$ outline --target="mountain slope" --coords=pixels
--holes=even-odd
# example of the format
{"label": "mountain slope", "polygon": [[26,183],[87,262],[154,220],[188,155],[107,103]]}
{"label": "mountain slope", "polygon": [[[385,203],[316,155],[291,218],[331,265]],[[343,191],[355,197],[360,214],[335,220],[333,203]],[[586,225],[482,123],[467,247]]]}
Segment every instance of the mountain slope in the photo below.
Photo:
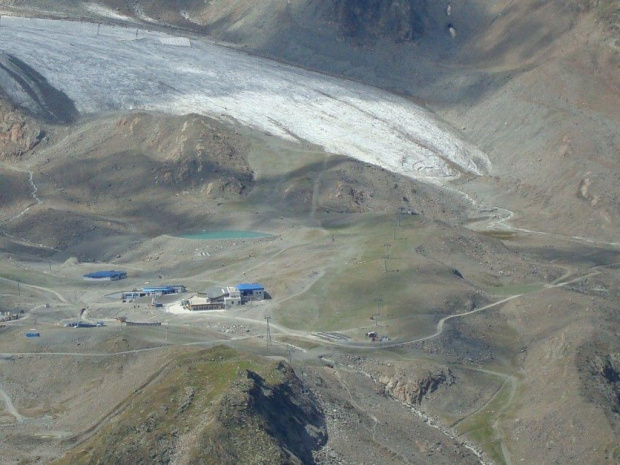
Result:
{"label": "mountain slope", "polygon": [[[395,90],[438,114],[431,119],[468,146],[477,145],[492,161],[485,176],[464,176],[448,185],[464,195],[420,183],[381,168],[328,153],[270,120],[269,133],[233,121],[219,122],[203,116],[166,116],[144,112],[93,116],[69,127],[57,144],[25,153],[11,165],[32,171],[43,203],[1,226],[10,234],[62,249],[57,256],[147,266],[139,281],[158,276],[192,277],[200,287],[207,280],[240,279],[248,269],[269,281],[275,324],[306,331],[325,330],[328,337],[353,339],[370,346],[363,334],[374,328],[395,337],[425,337],[435,331],[438,316],[451,315],[440,335],[399,349],[398,357],[444,359],[495,383],[497,394],[480,395],[478,407],[467,418],[458,403],[448,410],[447,420],[500,462],[616,463],[619,452],[617,299],[619,208],[620,87],[617,28],[619,3],[615,1],[545,1],[449,2],[349,0],[308,1],[128,2],[117,0],[94,5],[76,1],[39,4],[92,20],[160,28],[176,25],[176,35],[207,34],[256,53]],[[345,80],[337,93],[360,87],[351,122],[340,133],[344,145],[370,156],[386,156],[377,146],[358,143],[401,139],[405,125],[385,125],[381,118],[366,119],[365,111],[405,99]],[[55,74],[59,87],[71,81],[83,109],[96,97],[114,105],[93,107],[93,111],[125,109],[145,96],[136,89],[95,88],[40,54],[41,48],[25,46],[26,35],[3,42]],[[198,229],[231,227],[271,232],[277,238],[262,245],[224,244],[225,256],[210,256],[206,246],[182,245],[165,234]],[[195,432],[206,440],[197,447],[222,460],[244,461],[252,442],[242,430],[237,453],[219,425]],[[131,425],[125,447],[146,462],[154,431],[167,431],[165,415],[144,419],[143,412],[132,410],[144,423]],[[9,207],[0,205],[5,220],[32,203],[27,171],[0,175]],[[107,37],[123,38],[93,56],[96,64],[109,48],[158,53],[157,33],[115,28]],[[159,108],[164,111],[183,100],[180,112],[192,110],[197,94],[172,91],[176,81],[156,82],[156,65],[144,79],[151,94],[166,97]],[[244,400],[218,404],[210,415],[227,427],[226,418],[240,405],[251,428],[266,429],[278,419],[246,408],[258,401]],[[332,130],[352,108],[351,100],[332,93],[323,138],[335,142]],[[279,122],[319,112],[316,103],[325,99],[314,86],[305,114],[296,91],[281,99],[295,102]],[[125,459],[114,441],[77,452],[83,460]],[[215,118],[250,100],[244,92],[229,95],[225,91],[201,98],[225,103],[213,110]],[[274,392],[259,376],[240,376],[248,391]],[[297,460],[272,444],[273,440],[259,432],[260,443],[279,460]],[[525,230],[485,231],[489,237],[453,226],[506,228],[507,220]],[[235,80],[237,73],[219,74],[208,66],[199,82]],[[153,447],[163,460],[167,449],[182,452],[175,439]],[[400,230],[393,224],[396,212],[411,212]],[[456,379],[455,396],[476,387]],[[70,52],[74,47],[63,29],[56,36]],[[96,35],[96,24],[76,24],[71,33],[81,29]],[[121,84],[133,66],[110,75]],[[262,110],[269,100],[255,97],[251,106]],[[373,441],[379,421],[367,418]],[[400,170],[406,164],[396,157],[389,169]],[[353,401],[351,391],[337,379],[343,395]],[[194,67],[184,66],[178,75],[198,73]],[[450,401],[439,394],[426,405]],[[260,66],[248,67],[254,83]],[[210,436],[227,446],[216,451]],[[273,87],[269,95],[281,98],[284,92]],[[104,42],[88,38],[94,50]],[[288,80],[300,85],[299,72]],[[345,366],[358,356],[346,354]]]}
{"label": "mountain slope", "polygon": [[243,355],[231,349],[220,347],[200,353],[182,356],[149,385],[129,398],[120,412],[89,439],[56,463],[61,464],[113,463],[120,464],[182,463],[227,464],[285,464],[314,463],[311,453],[326,441],[325,420],[312,395],[305,391],[292,369],[283,363],[274,363],[261,358]]}
{"label": "mountain slope", "polygon": [[[620,6],[615,0],[587,1],[559,1],[431,2],[415,0],[380,2],[369,0],[294,0],[289,2],[234,0],[206,3],[190,1],[158,2],[107,0],[99,3],[99,9],[78,1],[55,2],[53,7],[65,14],[117,21],[113,16],[124,15],[155,28],[170,24],[227,42],[252,52],[407,94],[435,112],[491,157],[493,179],[480,179],[464,189],[490,207],[498,204],[516,212],[513,221],[524,228],[617,242],[618,216],[614,214],[620,202],[616,191],[620,126],[620,86],[618,48]],[[31,13],[34,4],[49,9],[48,2],[28,2]],[[25,2],[2,2],[23,7]]]}

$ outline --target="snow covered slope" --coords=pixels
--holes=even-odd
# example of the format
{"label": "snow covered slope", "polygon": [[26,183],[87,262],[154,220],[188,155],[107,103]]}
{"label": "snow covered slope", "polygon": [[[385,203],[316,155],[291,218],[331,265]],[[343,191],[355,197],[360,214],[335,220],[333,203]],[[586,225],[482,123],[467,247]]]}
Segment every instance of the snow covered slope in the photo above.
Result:
{"label": "snow covered slope", "polygon": [[[455,176],[460,171],[481,174],[489,170],[490,164],[485,154],[456,137],[431,114],[404,98],[364,85],[315,73],[252,56],[203,41],[191,40],[191,47],[175,47],[161,43],[166,34],[102,25],[97,35],[97,24],[35,19],[4,17],[0,31],[0,51],[16,57],[29,65],[72,99],[80,112],[87,113],[124,109],[147,109],[176,114],[199,113],[224,118],[232,118],[242,123],[285,138],[306,140],[334,153],[346,155],[418,178]],[[9,89],[16,86],[0,81],[2,87]]]}

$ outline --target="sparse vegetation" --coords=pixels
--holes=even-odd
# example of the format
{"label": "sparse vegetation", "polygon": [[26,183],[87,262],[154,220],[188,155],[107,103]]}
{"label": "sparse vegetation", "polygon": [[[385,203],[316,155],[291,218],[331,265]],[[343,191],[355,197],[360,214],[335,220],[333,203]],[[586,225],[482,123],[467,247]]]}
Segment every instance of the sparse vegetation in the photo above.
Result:
{"label": "sparse vegetation", "polygon": [[[321,444],[321,414],[310,398],[304,398],[291,370],[281,364],[245,355],[227,347],[217,347],[211,350],[179,356],[150,384],[129,397],[115,418],[75,451],[56,463],[145,463],[182,459],[194,462],[219,464],[228,463],[286,463],[297,460],[291,451],[309,452],[299,444],[282,442],[293,438],[294,430],[276,431],[274,420],[268,418],[270,409],[278,410],[283,422],[296,422],[299,435],[309,423],[316,429],[315,447]],[[255,397],[265,390],[272,390],[270,408]],[[309,446],[314,429],[305,439],[304,447]],[[299,411],[289,410],[291,406],[301,406]],[[287,391],[280,395],[278,390]]]}
{"label": "sparse vegetation", "polygon": [[509,381],[502,385],[500,390],[495,396],[493,400],[484,407],[481,411],[459,424],[458,429],[459,433],[465,435],[473,440],[476,444],[480,444],[484,449],[496,463],[506,463],[506,459],[502,450],[502,442],[507,439],[499,436],[501,432],[498,431],[496,425],[506,410],[510,406],[512,386]]}

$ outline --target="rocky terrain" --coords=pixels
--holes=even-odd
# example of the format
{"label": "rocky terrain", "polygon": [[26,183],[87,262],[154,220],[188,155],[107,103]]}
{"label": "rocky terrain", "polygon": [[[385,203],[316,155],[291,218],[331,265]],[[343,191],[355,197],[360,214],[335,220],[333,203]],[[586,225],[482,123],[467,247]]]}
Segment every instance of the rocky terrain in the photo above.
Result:
{"label": "rocky terrain", "polygon": [[[489,156],[494,167],[491,185],[486,180],[467,190],[473,195],[487,192],[480,200],[490,199],[520,214],[515,219],[522,227],[570,235],[612,238],[616,228],[617,196],[615,170],[618,127],[618,42],[617,35],[619,8],[616,1],[500,1],[488,6],[488,2],[352,1],[322,1],[262,2],[259,7],[246,0],[238,0],[214,4],[143,2],[104,2],[109,9],[98,13],[115,12],[156,27],[167,23],[201,33],[263,55],[405,93],[441,116]],[[73,3],[59,3],[56,9],[66,5],[65,14],[94,15],[92,9],[80,9]]]}
{"label": "rocky terrain", "polygon": [[[234,0],[215,4],[106,1],[97,8],[77,2],[55,2],[53,9],[65,16],[114,21],[130,18],[155,29],[171,24],[185,31],[203,34],[258,54],[403,93],[433,111],[489,156],[493,167],[492,176],[460,187],[489,207],[499,205],[518,212],[512,221],[526,229],[611,240],[617,228],[617,178],[618,90],[618,4],[612,0],[599,1],[495,2],[429,2],[409,1],[389,2],[324,0],[310,3],[306,0],[261,2],[260,7],[246,0]],[[31,14],[38,14],[34,2],[4,2],[6,9],[25,8]],[[52,9],[46,1],[41,11]]]}
{"label": "rocky terrain", "polygon": [[[423,1],[329,0],[177,2],[107,0],[98,2],[0,0],[0,310],[24,312],[0,329],[0,437],[5,463],[434,463],[620,463],[619,286],[618,152],[620,128],[619,33],[620,8],[616,1]],[[170,280],[188,285],[193,293],[215,283],[264,282],[271,300],[223,313],[178,316],[142,302],[123,304],[109,297],[122,290]],[[198,241],[177,237],[187,232],[230,229],[262,231],[265,238]],[[80,275],[98,269],[128,269],[128,282],[88,285]],[[164,321],[162,327],[131,329],[119,325],[119,315],[139,321]],[[108,325],[88,332],[62,327],[79,317]],[[78,66],[108,58],[112,47],[116,57],[98,72]],[[65,23],[6,18],[6,14],[71,20]],[[163,44],[171,37],[190,39],[191,48]],[[41,339],[25,340],[24,328],[40,329]],[[266,343],[266,316],[271,316],[272,344]],[[228,45],[222,50],[204,38]],[[201,346],[226,345],[204,352]]]}
{"label": "rocky terrain", "polygon": [[41,142],[45,135],[45,131],[40,126],[36,119],[30,118],[22,111],[8,100],[5,95],[0,94],[0,114],[3,118],[0,122],[0,153],[3,158],[14,158],[19,157],[29,152]]}
{"label": "rocky terrain", "polygon": [[312,450],[318,449],[326,440],[325,418],[313,395],[303,390],[301,383],[292,370],[285,365],[240,355],[230,350],[217,348],[200,354],[192,354],[176,360],[173,365],[166,368],[125,405],[119,406],[119,415],[69,455],[56,463],[232,463],[312,463]]}

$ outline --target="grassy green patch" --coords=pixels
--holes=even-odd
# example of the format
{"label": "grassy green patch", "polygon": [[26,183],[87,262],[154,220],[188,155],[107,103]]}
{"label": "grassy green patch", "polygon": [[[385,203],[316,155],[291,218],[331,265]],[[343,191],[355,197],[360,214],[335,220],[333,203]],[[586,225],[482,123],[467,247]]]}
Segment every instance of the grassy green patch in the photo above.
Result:
{"label": "grassy green patch", "polygon": [[511,284],[513,285],[497,286],[492,286],[487,288],[487,292],[500,296],[508,296],[522,294],[526,294],[539,291],[544,288],[544,284]]}
{"label": "grassy green patch", "polygon": [[27,284],[45,287],[57,287],[70,284],[69,280],[55,276],[31,270],[21,270],[13,268],[5,268],[0,271],[0,277],[14,281],[18,281],[24,284]]}
{"label": "grassy green patch", "polygon": [[513,240],[517,238],[517,234],[512,231],[490,230],[486,231],[480,231],[479,233],[484,236],[501,240],[507,240],[505,241]]}
{"label": "grassy green patch", "polygon": [[275,338],[281,342],[306,349],[310,350],[320,346],[318,343],[302,339],[298,339],[294,337],[286,336],[279,336]]}
{"label": "grassy green patch", "polygon": [[[281,324],[293,328],[314,331],[332,331],[361,330],[374,325],[373,315],[379,311],[381,315],[379,322],[390,323],[390,335],[396,330],[400,335],[420,334],[419,320],[415,315],[441,312],[440,305],[447,300],[457,298],[466,286],[447,266],[430,262],[415,251],[415,245],[425,240],[429,232],[415,227],[415,218],[396,229],[396,240],[394,240],[393,217],[385,215],[365,215],[358,223],[336,233],[334,242],[327,245],[336,248],[336,253],[342,259],[325,262],[324,274],[307,291],[288,301],[279,308],[275,316]],[[376,299],[382,299],[377,307]]]}
{"label": "grassy green patch", "polygon": [[510,401],[511,383],[506,383],[492,401],[488,404],[479,412],[473,415],[458,425],[457,430],[460,434],[465,435],[478,445],[491,456],[494,462],[500,464],[505,463],[502,448],[501,440],[494,428],[494,424],[503,413]]}

